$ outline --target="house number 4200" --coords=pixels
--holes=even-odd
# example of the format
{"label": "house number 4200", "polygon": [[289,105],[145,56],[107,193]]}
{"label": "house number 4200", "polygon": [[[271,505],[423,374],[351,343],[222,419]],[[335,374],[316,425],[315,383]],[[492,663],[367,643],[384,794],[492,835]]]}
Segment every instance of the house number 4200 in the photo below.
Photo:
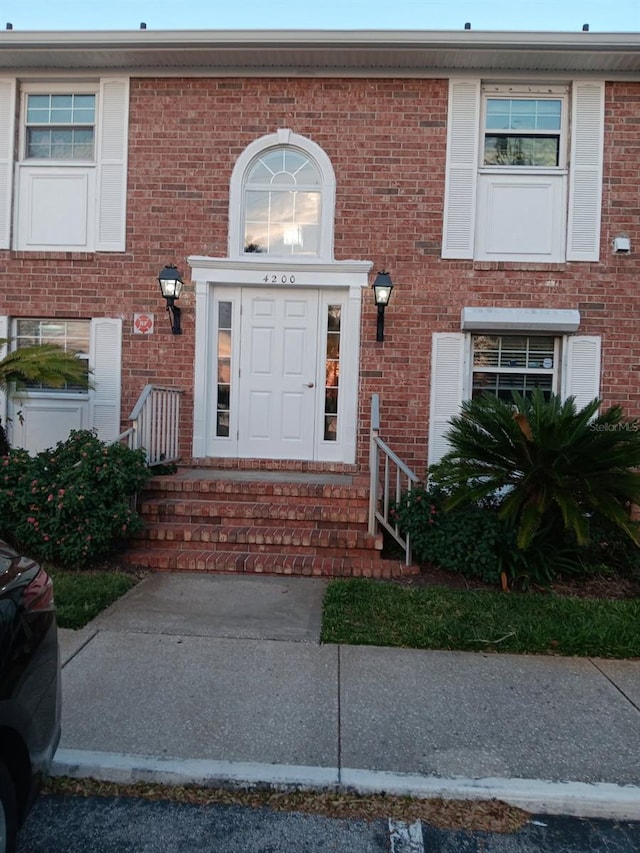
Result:
{"label": "house number 4200", "polygon": [[295,275],[277,274],[266,274],[262,280],[263,282],[277,284],[277,283],[286,284],[295,284]]}

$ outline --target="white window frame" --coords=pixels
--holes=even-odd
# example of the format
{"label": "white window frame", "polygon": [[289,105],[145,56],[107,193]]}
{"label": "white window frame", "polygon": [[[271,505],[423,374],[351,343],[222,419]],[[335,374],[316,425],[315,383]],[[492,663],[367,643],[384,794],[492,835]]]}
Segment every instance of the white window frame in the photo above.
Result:
{"label": "white window frame", "polygon": [[[520,175],[530,170],[536,173],[547,172],[552,174],[565,173],[567,168],[569,115],[569,86],[508,86],[492,84],[482,84],[481,126],[480,131],[480,155],[479,172],[484,173],[501,173],[508,172]],[[548,136],[559,136],[559,162],[555,167],[529,165],[525,166],[509,165],[484,165],[484,143],[486,135],[498,135],[499,131],[488,132],[486,125],[487,113],[487,102],[491,99],[518,100],[561,100],[561,126],[559,134],[526,129],[521,133],[516,130],[504,130],[505,135]]]}
{"label": "white window frame", "polygon": [[[558,393],[560,385],[561,348],[562,338],[551,332],[536,332],[500,331],[498,332],[475,332],[470,335],[470,349],[469,366],[470,372],[467,378],[467,392],[465,399],[471,398],[473,394],[474,374],[483,373],[502,376],[513,375],[542,376],[546,377],[551,376],[551,393]],[[522,337],[528,340],[541,337],[553,339],[553,357],[552,366],[548,368],[541,367],[518,366],[514,367],[504,366],[476,366],[474,362],[476,339],[483,336],[490,337]],[[488,389],[486,393],[494,393]]]}
{"label": "white window frame", "polygon": [[[21,84],[20,133],[18,162],[21,163],[68,166],[74,164],[85,166],[89,164],[95,164],[97,157],[98,120],[100,107],[100,84],[77,83],[70,81],[66,83],[44,83],[40,84],[30,83]],[[91,127],[93,131],[93,158],[36,158],[27,156],[27,107],[29,95],[61,95],[63,94],[76,95],[74,94],[94,95],[94,121],[91,125],[83,124],[73,124],[63,125],[65,129],[72,129],[78,127]],[[53,125],[42,125],[42,127],[53,127]]]}
{"label": "white window frame", "polygon": [[[330,160],[321,147],[308,138],[295,133],[283,127],[275,133],[264,136],[251,143],[240,155],[233,170],[230,184],[228,253],[230,258],[255,261],[257,256],[261,261],[278,265],[285,259],[301,263],[333,260],[334,241],[335,191],[335,174]],[[321,183],[317,190],[321,193],[318,250],[317,255],[282,255],[244,252],[244,224],[245,214],[244,205],[246,177],[259,157],[272,149],[287,147],[298,150],[310,159],[318,169],[321,179]]]}
{"label": "white window frame", "polygon": [[[82,428],[94,429],[100,441],[110,442],[115,441],[120,433],[121,423],[121,380],[122,318],[97,317],[90,320],[89,355],[90,387],[87,391],[47,389],[21,389],[20,394],[0,393],[0,417],[23,408],[25,420],[34,411],[46,423],[51,412],[74,413],[80,418]],[[27,446],[28,440],[24,428],[17,418],[10,421],[11,441],[15,446]],[[0,314],[0,337],[8,338],[9,329],[15,328],[15,319]],[[50,442],[42,447],[32,448],[33,452],[46,446],[52,446]]]}
{"label": "white window frame", "polygon": [[[428,440],[428,466],[438,462],[449,448],[445,437],[451,418],[459,413],[463,401],[471,398],[472,368],[472,335],[484,332],[488,334],[510,334],[507,330],[488,327],[484,330],[438,333],[432,335],[429,433]],[[510,333],[533,336],[557,336],[559,357],[555,366],[556,375],[556,387],[563,400],[571,396],[575,398],[576,406],[580,408],[600,396],[601,378],[601,338],[597,336],[587,336],[568,334],[559,321],[556,330],[533,328],[529,331],[523,328]],[[565,316],[570,320],[572,312]]]}
{"label": "white window frame", "polygon": [[[605,85],[603,79],[580,79],[561,85],[508,86],[474,78],[452,77],[450,81],[442,251],[442,258],[525,263],[563,263],[567,261],[593,262],[600,259],[604,134],[604,103]],[[567,88],[562,150],[567,158],[564,167],[484,166],[480,163],[484,147],[484,96],[499,93],[516,96],[530,92],[531,97],[552,96]],[[512,233],[505,231],[505,223],[514,222]],[[516,216],[519,209],[527,212],[529,218]]]}
{"label": "white window frame", "polygon": [[[87,370],[90,360],[91,320],[82,318],[73,318],[67,317],[59,318],[39,316],[34,318],[12,318],[11,343],[11,348],[13,352],[19,349],[18,342],[22,336],[18,334],[19,324],[26,320],[37,322],[41,324],[48,323],[52,324],[70,321],[77,322],[82,322],[86,324],[86,330],[87,346],[86,351],[77,352],[76,357],[80,360],[87,362]],[[19,397],[55,396],[70,395],[74,397],[80,396],[89,399],[89,388],[45,387],[40,388],[24,387],[19,390]],[[64,339],[48,340],[44,343],[56,343],[66,351],[66,335]],[[42,332],[38,337],[42,338]]]}
{"label": "white window frame", "polygon": [[[18,251],[121,252],[125,250],[126,234],[129,78],[124,76],[89,81],[72,79],[50,83],[26,82],[20,85],[19,101],[20,108],[18,138],[3,146],[0,132],[0,247],[9,247],[9,229],[2,222],[2,203],[13,204],[11,248]],[[26,158],[26,107],[28,94],[70,94],[95,94],[94,156],[92,160],[82,159]],[[15,80],[0,80],[0,126],[15,113]],[[2,180],[3,151],[13,170],[6,182]]]}

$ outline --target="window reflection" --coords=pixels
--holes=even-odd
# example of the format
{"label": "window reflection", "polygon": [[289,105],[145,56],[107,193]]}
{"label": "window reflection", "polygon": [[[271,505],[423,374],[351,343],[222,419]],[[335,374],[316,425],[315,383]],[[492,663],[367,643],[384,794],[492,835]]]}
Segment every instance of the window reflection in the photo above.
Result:
{"label": "window reflection", "polygon": [[512,401],[514,392],[527,395],[537,388],[542,390],[546,397],[553,391],[557,371],[556,340],[550,336],[505,335],[476,335],[473,339],[473,368],[472,397],[477,397],[484,393],[491,393],[504,400]]}
{"label": "window reflection", "polygon": [[326,376],[325,385],[324,420],[324,441],[337,441],[338,421],[339,389],[341,326],[341,313],[342,307],[338,305],[329,305],[327,311],[327,337],[325,371]]}
{"label": "window reflection", "polygon": [[232,320],[232,302],[219,302],[218,307],[217,369],[217,400],[216,423],[216,437],[228,437],[230,426],[231,369],[231,342]]}
{"label": "window reflection", "polygon": [[319,251],[319,238],[321,211],[321,175],[316,165],[304,153],[288,148],[280,148],[268,152],[260,157],[252,167],[246,180],[244,198],[244,251],[284,255],[317,255]]}

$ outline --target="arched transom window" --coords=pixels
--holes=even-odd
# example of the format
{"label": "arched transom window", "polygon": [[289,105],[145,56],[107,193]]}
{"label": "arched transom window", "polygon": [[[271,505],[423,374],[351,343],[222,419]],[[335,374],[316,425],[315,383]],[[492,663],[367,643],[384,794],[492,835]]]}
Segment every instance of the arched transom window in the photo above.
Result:
{"label": "arched transom window", "polygon": [[236,164],[231,185],[230,224],[230,253],[244,255],[258,253],[276,257],[300,257],[331,259],[333,252],[333,225],[335,190],[335,178],[329,159],[319,146],[308,139],[284,129],[255,141],[243,153]]}
{"label": "arched transom window", "polygon": [[259,157],[248,173],[245,188],[244,251],[283,255],[317,255],[319,250],[319,235],[321,215],[321,175],[315,163],[303,152],[287,147],[281,147],[272,150]]}

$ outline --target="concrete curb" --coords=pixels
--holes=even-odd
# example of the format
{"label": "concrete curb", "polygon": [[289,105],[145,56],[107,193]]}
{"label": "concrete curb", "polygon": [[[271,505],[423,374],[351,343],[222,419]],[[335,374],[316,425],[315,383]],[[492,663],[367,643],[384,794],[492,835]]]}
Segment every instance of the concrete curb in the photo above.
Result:
{"label": "concrete curb", "polygon": [[580,817],[625,820],[640,820],[640,787],[607,783],[561,782],[515,778],[444,778],[334,767],[319,767],[189,759],[160,758],[149,756],[66,749],[58,749],[50,775],[93,779],[124,784],[150,782],[171,785],[185,785],[288,788],[349,790],[372,794],[381,793],[428,798],[488,800],[498,799],[537,814],[559,814]]}

